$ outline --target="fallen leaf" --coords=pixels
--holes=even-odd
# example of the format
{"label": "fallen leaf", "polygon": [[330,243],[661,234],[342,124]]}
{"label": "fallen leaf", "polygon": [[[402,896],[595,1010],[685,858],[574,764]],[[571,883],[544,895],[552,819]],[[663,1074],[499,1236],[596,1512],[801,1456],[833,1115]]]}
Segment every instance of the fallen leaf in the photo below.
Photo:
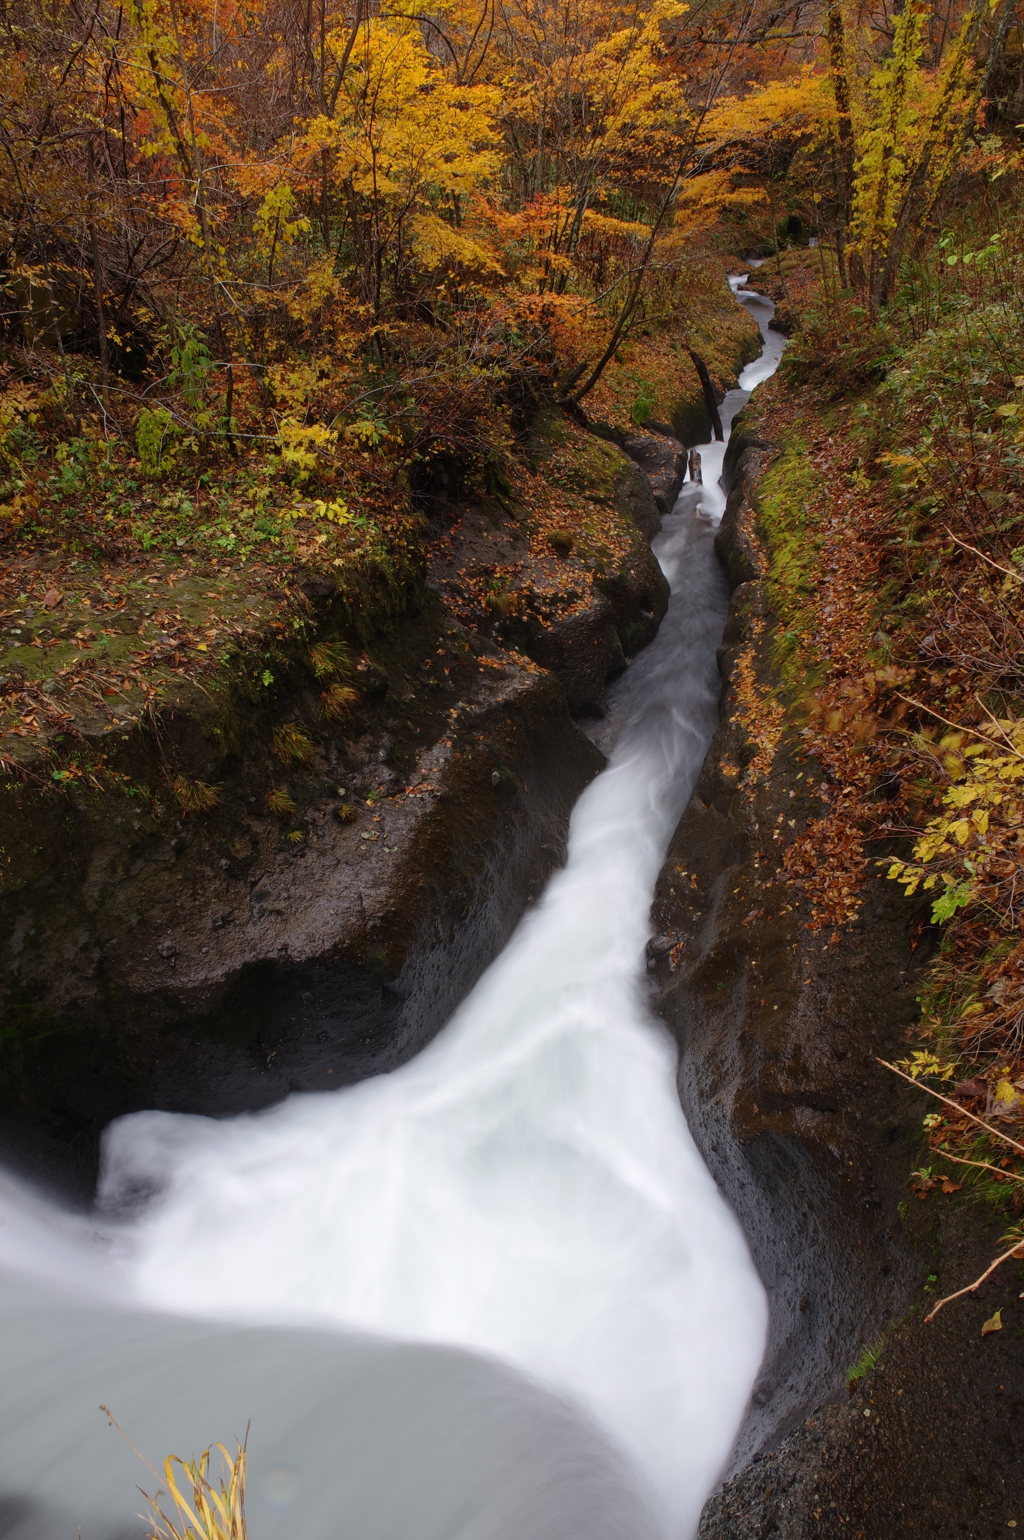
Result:
{"label": "fallen leaf", "polygon": [[941,1189],[944,1194],[951,1194],[962,1190],[962,1186],[953,1182],[946,1176],[942,1181],[942,1185]]}
{"label": "fallen leaf", "polygon": [[997,1309],[995,1313],[983,1324],[981,1332],[982,1336],[1002,1329],[1001,1310]]}
{"label": "fallen leaf", "polygon": [[63,596],[59,590],[50,588],[46,592],[43,599],[43,605],[49,610],[53,609],[56,605],[60,603]]}

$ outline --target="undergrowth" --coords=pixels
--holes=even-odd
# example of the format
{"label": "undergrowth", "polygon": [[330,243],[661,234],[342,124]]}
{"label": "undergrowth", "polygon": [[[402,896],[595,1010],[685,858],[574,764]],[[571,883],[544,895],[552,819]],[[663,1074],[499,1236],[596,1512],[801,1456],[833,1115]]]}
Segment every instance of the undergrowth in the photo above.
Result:
{"label": "undergrowth", "polygon": [[905,264],[902,285],[875,324],[847,293],[803,293],[803,328],[788,349],[779,378],[763,392],[769,433],[784,446],[762,481],[761,504],[770,597],[778,619],[776,658],[790,703],[789,719],[808,759],[820,766],[826,811],[788,849],[785,874],[812,899],[811,927],[838,933],[863,903],[863,882],[873,866],[903,886],[912,937],[933,926],[940,942],[924,988],[910,1055],[896,1068],[943,1099],[925,1119],[926,1158],[914,1181],[918,1195],[967,1191],[1005,1217],[1007,1242],[1019,1243],[1024,1203],[1024,766],[1024,213],[1016,180],[965,176],[960,209],[947,229]]}

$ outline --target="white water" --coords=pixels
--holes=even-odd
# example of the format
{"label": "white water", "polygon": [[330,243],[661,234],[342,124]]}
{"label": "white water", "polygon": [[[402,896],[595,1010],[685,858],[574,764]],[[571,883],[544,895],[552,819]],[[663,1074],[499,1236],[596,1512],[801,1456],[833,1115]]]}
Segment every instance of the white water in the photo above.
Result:
{"label": "white water", "polygon": [[[0,1203],[0,1254],[21,1277],[0,1286],[6,1367],[0,1395],[0,1532],[57,1540],[53,1514],[26,1508],[3,1530],[3,1493],[31,1491],[31,1469],[60,1490],[60,1514],[87,1513],[82,1540],[137,1534],[109,1492],[113,1434],[86,1421],[99,1393],[158,1455],[241,1433],[240,1416],[254,1420],[253,1540],[493,1537],[685,1537],[693,1534],[705,1496],[727,1461],[763,1351],[767,1306],[736,1221],[701,1162],[678,1106],[674,1049],[646,1009],[644,955],[653,883],[715,727],[720,683],[715,660],[728,600],[711,541],[725,501],[717,485],[724,445],[702,446],[705,488],[687,487],[654,546],[673,591],[659,634],[612,693],[617,740],[609,765],[580,798],[571,821],[568,862],[437,1040],[403,1069],[334,1093],[295,1096],[263,1113],[221,1121],[148,1112],[120,1120],[106,1133],[101,1197],[110,1204],[146,1185],[160,1191],[138,1218],[100,1237],[14,1188]],[[778,362],[783,340],[764,330],[771,303],[738,291],[762,323],[766,350],[722,404],[725,424]],[[474,1357],[393,1345],[384,1340],[469,1349]],[[67,1442],[61,1479],[53,1478],[55,1428]],[[250,1332],[171,1319],[254,1323]],[[91,1297],[76,1301],[52,1292],[62,1282]],[[265,1494],[288,1488],[284,1506]],[[232,1426],[210,1426],[216,1409]]]}

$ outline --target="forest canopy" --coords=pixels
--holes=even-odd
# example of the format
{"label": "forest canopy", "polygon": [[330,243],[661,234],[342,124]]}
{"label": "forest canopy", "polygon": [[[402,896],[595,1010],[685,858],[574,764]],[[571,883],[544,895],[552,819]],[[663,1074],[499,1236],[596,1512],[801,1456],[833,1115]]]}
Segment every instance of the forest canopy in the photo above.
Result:
{"label": "forest canopy", "polygon": [[492,469],[539,396],[578,407],[631,338],[670,324],[682,335],[700,320],[709,253],[726,243],[769,251],[786,221],[834,252],[838,285],[865,292],[873,316],[889,301],[903,257],[932,225],[1011,40],[1012,0],[880,8],[659,0],[447,0],[425,12],[395,3],[198,0],[18,0],[3,7],[0,208],[4,229],[4,331],[13,348],[4,398],[4,515],[15,529],[47,501],[39,466],[64,443],[56,483],[76,488],[75,467],[120,443],[144,477],[253,450],[293,487],[323,491],[322,507],[340,519],[355,489],[348,462],[379,455],[419,476],[437,458]]}

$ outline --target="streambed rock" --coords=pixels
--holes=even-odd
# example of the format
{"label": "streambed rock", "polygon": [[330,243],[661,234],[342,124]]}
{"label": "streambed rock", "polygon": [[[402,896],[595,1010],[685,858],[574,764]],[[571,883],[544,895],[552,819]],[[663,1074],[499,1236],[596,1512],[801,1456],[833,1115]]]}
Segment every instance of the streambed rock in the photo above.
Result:
{"label": "streambed rock", "polygon": [[667,433],[631,434],[622,440],[622,449],[642,470],[650,483],[656,505],[662,516],[671,512],[685,478],[687,466],[687,450],[675,437]]}
{"label": "streambed rock", "polygon": [[[97,1130],[112,1116],[142,1105],[219,1114],[263,1106],[296,1089],[323,1089],[395,1066],[424,1045],[495,954],[561,854],[570,807],[604,760],[569,717],[563,691],[552,674],[485,648],[456,655],[448,687],[413,715],[398,696],[415,656],[437,633],[421,623],[418,634],[376,648],[375,669],[389,678],[392,693],[366,708],[358,741],[320,722],[313,760],[287,775],[260,734],[221,766],[220,804],[204,817],[179,818],[164,805],[135,804],[116,793],[76,789],[62,797],[13,786],[5,797],[6,882],[0,901],[5,942],[4,1128],[8,1147],[77,1147],[87,1165]],[[187,710],[162,726],[161,752],[186,751],[198,770],[203,724]],[[294,808],[283,821],[268,812],[267,788],[287,789]],[[313,712],[300,695],[286,703],[293,721]]]}
{"label": "streambed rock", "polygon": [[721,724],[662,871],[653,908],[656,941],[648,951],[660,1012],[680,1043],[680,1089],[690,1126],[717,1181],[739,1216],[771,1302],[770,1340],[728,1483],[704,1509],[701,1540],[827,1540],[839,1534],[886,1540],[896,1533],[951,1537],[1004,1534],[1011,1518],[1024,1525],[1024,1474],[1010,1417],[1024,1400],[1024,1356],[1007,1331],[981,1339],[980,1324],[1001,1303],[1008,1324],[1024,1329],[1018,1264],[1005,1269],[976,1300],[949,1307],[932,1327],[921,1323],[936,1290],[960,1287],[980,1273],[1001,1229],[973,1208],[917,1202],[906,1181],[920,1154],[925,1097],[906,1088],[876,1061],[903,1055],[933,937],[878,870],[867,882],[858,920],[838,934],[810,934],[798,895],[779,878],[785,844],[821,810],[813,770],[784,736],[767,780],[746,775],[754,751],[744,720],[736,664],[741,645],[752,643],[755,680],[778,690],[757,523],[756,481],[770,446],[737,433],[725,464],[733,486],[717,544],[734,592],[721,660],[725,681]]}
{"label": "streambed rock", "polygon": [[428,579],[468,627],[502,647],[524,655],[555,674],[563,686],[571,713],[580,717],[604,714],[606,684],[653,638],[668,605],[668,584],[648,544],[660,527],[664,501],[652,487],[661,474],[660,461],[647,476],[617,445],[590,435],[568,420],[543,420],[528,448],[532,471],[546,491],[565,504],[558,526],[546,526],[535,510],[482,500],[448,508],[448,522],[429,546]]}

